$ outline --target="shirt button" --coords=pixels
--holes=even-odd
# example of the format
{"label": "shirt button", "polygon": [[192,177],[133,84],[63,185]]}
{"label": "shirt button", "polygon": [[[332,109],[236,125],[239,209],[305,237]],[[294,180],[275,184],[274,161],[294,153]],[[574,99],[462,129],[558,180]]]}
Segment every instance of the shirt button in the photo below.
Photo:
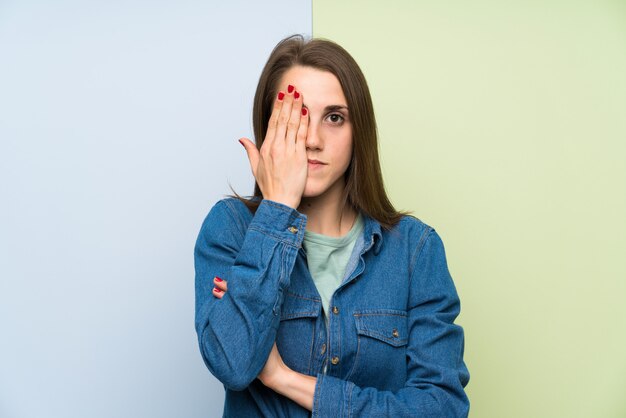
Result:
{"label": "shirt button", "polygon": [[327,344],[323,343],[321,349],[321,353],[322,355],[325,354],[326,350],[326,345]]}
{"label": "shirt button", "polygon": [[399,336],[399,333],[397,329],[394,328],[392,332],[392,336],[396,338],[400,337]]}
{"label": "shirt button", "polygon": [[289,232],[294,233],[294,234],[298,232],[298,228],[295,227],[295,226],[291,226],[288,228]]}
{"label": "shirt button", "polygon": [[339,312],[339,308],[336,306],[335,305],[332,309],[332,311],[334,314],[338,314]]}
{"label": "shirt button", "polygon": [[337,365],[339,362],[339,357],[335,356],[333,356],[331,360],[331,362],[333,365]]}

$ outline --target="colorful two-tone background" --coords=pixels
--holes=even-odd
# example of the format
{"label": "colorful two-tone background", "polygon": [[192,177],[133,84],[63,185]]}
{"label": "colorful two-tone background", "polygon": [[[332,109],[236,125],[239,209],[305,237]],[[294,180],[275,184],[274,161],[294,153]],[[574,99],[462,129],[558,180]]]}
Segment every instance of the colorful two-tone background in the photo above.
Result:
{"label": "colorful two-tone background", "polygon": [[0,4],[0,418],[79,417],[221,417],[223,388],[207,371],[198,352],[193,325],[193,244],[203,218],[215,200],[230,192],[229,184],[240,193],[251,193],[252,176],[237,138],[251,134],[251,102],[260,69],[275,43],[287,34],[298,33],[334,39],[354,55],[367,77],[375,104],[385,180],[394,204],[434,226],[444,238],[450,267],[463,303],[460,323],[466,331],[466,361],[472,376],[468,389],[472,417],[580,417],[617,418],[626,416],[626,3],[618,0],[544,1],[335,1],[197,2],[60,0],[56,2],[6,0]]}

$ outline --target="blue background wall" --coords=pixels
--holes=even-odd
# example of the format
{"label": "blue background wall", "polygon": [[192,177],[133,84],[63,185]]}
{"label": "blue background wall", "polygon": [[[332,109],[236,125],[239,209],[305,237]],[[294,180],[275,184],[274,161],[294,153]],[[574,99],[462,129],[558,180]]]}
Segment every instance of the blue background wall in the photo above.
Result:
{"label": "blue background wall", "polygon": [[222,416],[223,389],[202,364],[193,324],[193,246],[202,220],[213,203],[229,191],[228,181],[241,193],[251,193],[252,179],[247,159],[236,139],[251,134],[252,95],[263,63],[277,41],[290,33],[311,33],[311,2],[240,2],[164,1],[4,1],[0,7],[0,417],[195,417]]}

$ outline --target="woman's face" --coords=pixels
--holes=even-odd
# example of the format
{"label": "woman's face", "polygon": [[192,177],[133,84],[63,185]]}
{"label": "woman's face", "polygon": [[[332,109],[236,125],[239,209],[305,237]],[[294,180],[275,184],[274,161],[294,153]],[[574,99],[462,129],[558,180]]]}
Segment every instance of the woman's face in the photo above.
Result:
{"label": "woman's face", "polygon": [[308,173],[303,198],[318,197],[327,194],[338,197],[342,195],[345,186],[344,175],[351,160],[352,152],[352,129],[346,100],[338,79],[331,73],[310,67],[294,66],[285,73],[278,87],[279,91],[286,92],[289,84],[293,85],[303,98],[303,106],[308,109],[309,121],[306,143],[308,162]]}

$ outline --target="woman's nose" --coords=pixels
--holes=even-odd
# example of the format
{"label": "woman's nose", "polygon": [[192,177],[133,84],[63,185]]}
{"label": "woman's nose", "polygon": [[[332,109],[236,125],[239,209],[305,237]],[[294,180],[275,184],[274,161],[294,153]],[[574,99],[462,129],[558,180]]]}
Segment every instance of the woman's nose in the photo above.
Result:
{"label": "woman's nose", "polygon": [[305,144],[307,149],[321,149],[321,141],[318,130],[315,124],[310,124],[308,128],[306,140]]}

